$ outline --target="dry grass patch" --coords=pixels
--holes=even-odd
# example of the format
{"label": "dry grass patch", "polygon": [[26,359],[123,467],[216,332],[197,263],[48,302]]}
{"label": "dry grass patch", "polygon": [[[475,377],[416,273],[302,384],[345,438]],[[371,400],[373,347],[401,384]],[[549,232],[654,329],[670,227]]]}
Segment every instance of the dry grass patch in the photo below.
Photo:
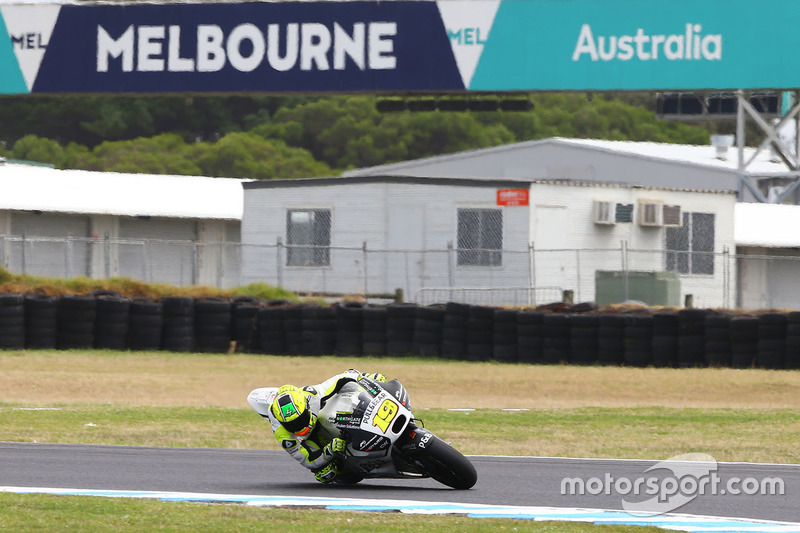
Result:
{"label": "dry grass patch", "polygon": [[410,391],[416,408],[494,408],[561,409],[592,407],[631,407],[800,409],[800,371],[786,371],[719,369],[665,369],[643,368],[512,365],[434,360],[327,357],[285,357],[254,355],[216,355],[122,352],[22,351],[0,353],[0,399],[5,402],[35,405],[54,403],[107,403],[135,406],[211,406],[231,408],[246,407],[246,395],[254,388],[287,383],[314,384],[348,368],[381,372],[400,379]]}

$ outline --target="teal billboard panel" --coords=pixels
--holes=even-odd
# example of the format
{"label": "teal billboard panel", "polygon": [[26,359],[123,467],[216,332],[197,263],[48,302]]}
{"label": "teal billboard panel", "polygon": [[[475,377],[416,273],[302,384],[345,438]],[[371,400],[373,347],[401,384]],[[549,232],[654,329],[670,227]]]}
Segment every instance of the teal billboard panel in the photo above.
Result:
{"label": "teal billboard panel", "polygon": [[[789,0],[766,0],[758,3],[742,0],[666,0],[532,0],[501,2],[470,86],[471,90],[674,90],[787,88],[800,86],[800,76],[785,64],[792,59],[786,51],[799,49],[800,35],[790,27],[800,14],[800,3]],[[777,16],[752,16],[756,11]]]}

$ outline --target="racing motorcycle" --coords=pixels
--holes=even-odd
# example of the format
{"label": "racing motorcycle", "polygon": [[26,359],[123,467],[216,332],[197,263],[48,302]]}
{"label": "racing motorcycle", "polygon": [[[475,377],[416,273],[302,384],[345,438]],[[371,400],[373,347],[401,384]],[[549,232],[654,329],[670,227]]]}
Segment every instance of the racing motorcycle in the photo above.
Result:
{"label": "racing motorcycle", "polygon": [[[338,436],[347,442],[345,453],[337,457],[339,473],[333,482],[344,484],[353,484],[367,478],[430,478],[455,489],[469,489],[477,482],[477,473],[472,463],[452,446],[424,428],[420,420],[413,417],[408,391],[396,380],[383,383],[362,376],[356,381],[346,382],[321,408],[318,414],[318,423],[331,439]],[[262,417],[268,417],[269,408],[277,393],[278,387],[254,389],[248,396],[248,402]]]}

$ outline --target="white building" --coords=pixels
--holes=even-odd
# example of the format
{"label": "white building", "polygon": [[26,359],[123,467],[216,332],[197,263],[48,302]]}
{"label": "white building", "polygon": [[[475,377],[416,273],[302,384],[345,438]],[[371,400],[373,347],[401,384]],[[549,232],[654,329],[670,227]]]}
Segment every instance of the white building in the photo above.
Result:
{"label": "white building", "polygon": [[[595,272],[625,269],[652,272],[674,271],[680,276],[683,294],[692,294],[697,305],[721,306],[733,299],[729,267],[719,263],[717,256],[734,248],[734,193],[727,191],[689,190],[564,180],[368,176],[360,177],[246,182],[242,230],[244,283],[262,280],[278,265],[282,278],[277,282],[291,291],[389,293],[400,286],[409,300],[420,301],[421,291],[434,288],[554,289],[574,291],[577,300],[593,301]],[[542,297],[553,302],[552,293]]]}
{"label": "white building", "polygon": [[[551,138],[350,171],[344,176],[391,175],[453,177],[563,178],[605,183],[622,183],[635,185],[735,192],[739,198],[734,224],[736,229],[736,246],[729,249],[737,263],[730,270],[740,274],[732,279],[737,297],[730,305],[751,309],[776,308],[800,308],[800,285],[795,280],[800,279],[800,238],[796,229],[800,226],[800,193],[798,189],[784,201],[787,205],[747,203],[756,200],[738,177],[738,151],[734,148],[718,149],[710,145],[698,146],[643,142]],[[796,178],[786,176],[787,168],[769,150],[758,153],[748,147],[743,153],[748,173],[754,176],[759,189],[766,198],[773,198]]]}
{"label": "white building", "polygon": [[746,309],[800,309],[800,216],[800,206],[747,203],[737,203],[735,210],[735,240],[737,245],[739,306]]}
{"label": "white building", "polygon": [[4,267],[13,272],[59,277],[86,276],[96,278],[119,276],[178,285],[203,284],[226,286],[238,282],[238,250],[243,196],[241,180],[216,178],[92,172],[75,170],[58,170],[45,166],[0,161],[0,258]]}

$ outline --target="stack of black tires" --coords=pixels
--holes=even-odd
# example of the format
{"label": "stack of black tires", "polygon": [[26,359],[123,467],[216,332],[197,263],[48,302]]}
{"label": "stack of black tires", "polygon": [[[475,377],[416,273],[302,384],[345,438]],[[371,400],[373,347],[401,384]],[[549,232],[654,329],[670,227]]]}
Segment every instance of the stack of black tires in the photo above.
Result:
{"label": "stack of black tires", "polygon": [[0,295],[0,349],[23,349],[25,346],[26,331],[25,326],[25,314],[24,297],[21,295],[9,294]]}
{"label": "stack of black tires", "polygon": [[601,311],[588,304],[571,307],[562,304],[529,309],[504,309],[451,302],[424,306],[412,304],[369,305],[358,302],[342,302],[332,305],[299,304],[284,300],[262,301],[252,297],[220,298],[165,297],[160,299],[139,297],[127,298],[112,291],[95,291],[86,295],[0,294],[0,349],[64,349],[160,350],[180,352],[239,353],[318,356],[333,355],[344,357],[377,356],[439,358],[478,362],[495,361],[500,363],[646,366],[663,367],[717,367],[783,369],[800,369],[800,311],[748,314],[706,309],[681,309],[673,312],[638,309],[622,312]]}

